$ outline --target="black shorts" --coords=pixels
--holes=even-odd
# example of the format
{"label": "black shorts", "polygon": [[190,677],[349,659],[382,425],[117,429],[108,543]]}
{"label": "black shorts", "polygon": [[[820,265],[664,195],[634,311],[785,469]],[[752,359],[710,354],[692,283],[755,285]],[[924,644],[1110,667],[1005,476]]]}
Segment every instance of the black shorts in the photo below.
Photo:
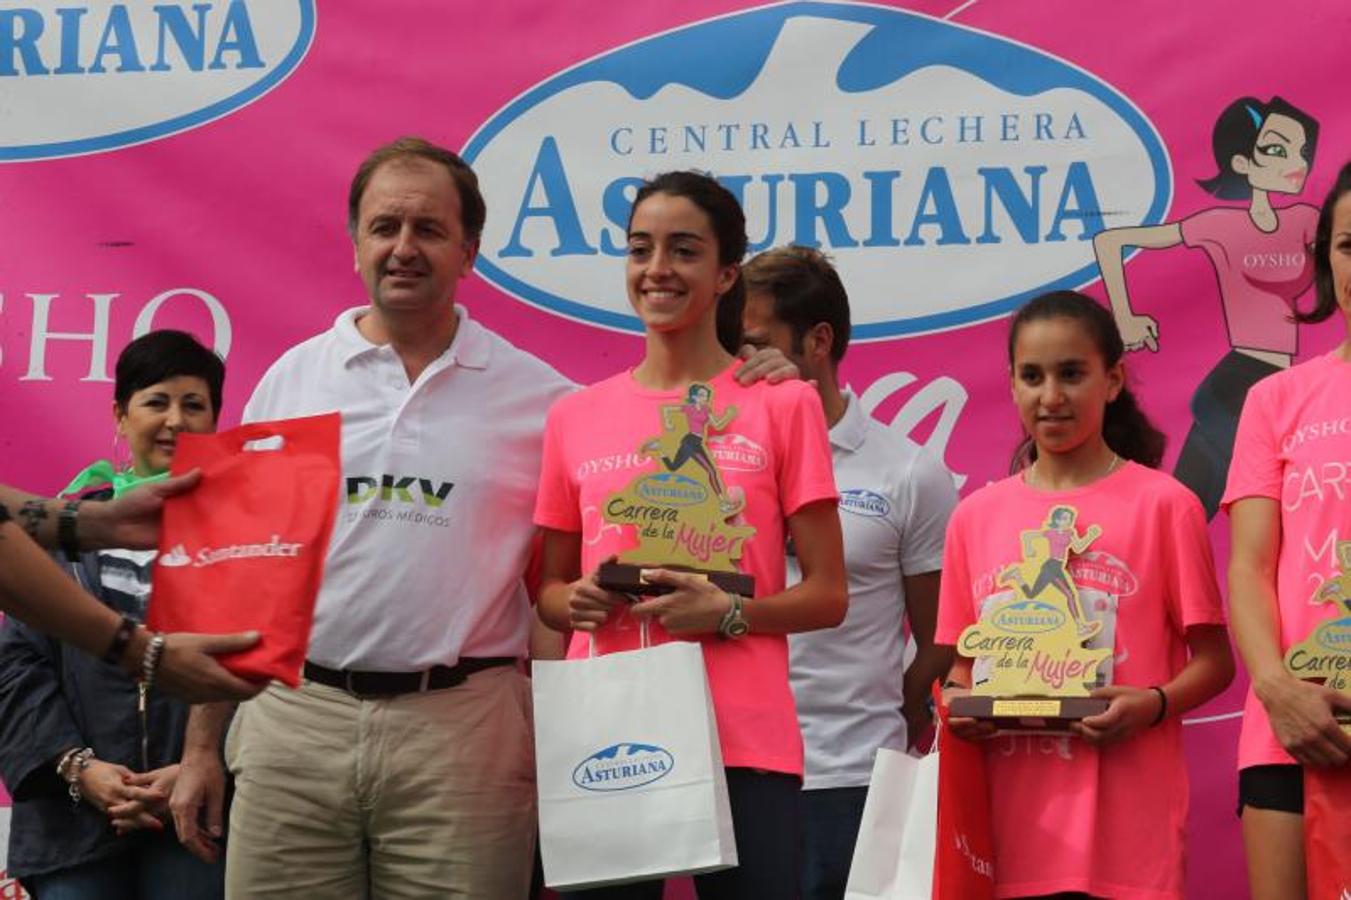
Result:
{"label": "black shorts", "polygon": [[1248,767],[1239,771],[1239,789],[1238,814],[1242,815],[1243,806],[1250,806],[1254,808],[1286,812],[1303,815],[1304,806],[1303,767],[1293,764],[1273,764]]}

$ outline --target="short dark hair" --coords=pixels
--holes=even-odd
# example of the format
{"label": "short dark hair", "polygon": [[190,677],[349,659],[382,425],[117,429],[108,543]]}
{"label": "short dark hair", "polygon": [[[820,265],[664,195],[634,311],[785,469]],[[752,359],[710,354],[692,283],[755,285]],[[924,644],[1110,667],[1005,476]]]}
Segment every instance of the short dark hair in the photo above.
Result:
{"label": "short dark hair", "polygon": [[1310,115],[1277,95],[1265,102],[1255,97],[1247,96],[1238,98],[1227,106],[1218,117],[1212,131],[1212,153],[1219,172],[1214,176],[1197,182],[1201,188],[1215,197],[1223,199],[1249,199],[1252,195],[1252,187],[1246,175],[1239,174],[1232,167],[1232,158],[1235,154],[1252,160],[1256,147],[1256,142],[1267,119],[1273,115],[1281,115],[1296,121],[1305,129],[1306,141],[1302,151],[1302,158],[1311,168],[1316,154],[1319,129],[1319,123]]}
{"label": "short dark hair", "polygon": [[486,205],[480,190],[477,177],[471,167],[456,153],[417,136],[404,136],[375,149],[360,164],[350,185],[348,200],[348,232],[355,240],[358,223],[360,203],[369,182],[378,168],[388,162],[412,158],[424,159],[444,166],[456,187],[461,205],[461,223],[467,239],[477,242],[482,232],[486,215]]}
{"label": "short dark hair", "polygon": [[115,366],[114,400],[119,410],[125,411],[132,395],[138,391],[175,377],[200,377],[207,385],[214,417],[218,418],[222,407],[225,365],[216,353],[202,344],[192,335],[184,331],[165,329],[150,332],[130,342],[120,353]]}
{"label": "short dark hair", "polygon": [[[631,230],[634,210],[647,198],[657,193],[688,199],[707,216],[718,245],[719,265],[740,265],[748,245],[744,212],[736,196],[710,174],[696,170],[662,172],[640,186],[631,207],[626,232]],[[717,299],[716,328],[719,344],[730,353],[735,354],[741,345],[745,299],[745,282],[739,270],[732,286]]]}
{"label": "short dark hair", "polygon": [[1333,213],[1335,207],[1342,197],[1351,192],[1351,162],[1347,162],[1340,170],[1321,207],[1313,241],[1315,306],[1307,312],[1296,311],[1291,318],[1295,321],[1303,323],[1314,323],[1323,321],[1332,316],[1338,309],[1336,290],[1332,275],[1331,265]]}
{"label": "short dark hair", "polygon": [[833,363],[838,364],[844,356],[850,340],[851,321],[847,293],[828,255],[816,249],[798,245],[786,245],[760,253],[749,261],[743,269],[748,291],[767,292],[773,299],[775,318],[787,324],[792,331],[794,352],[801,352],[803,339],[808,330],[822,322],[829,324],[834,332],[830,355]]}

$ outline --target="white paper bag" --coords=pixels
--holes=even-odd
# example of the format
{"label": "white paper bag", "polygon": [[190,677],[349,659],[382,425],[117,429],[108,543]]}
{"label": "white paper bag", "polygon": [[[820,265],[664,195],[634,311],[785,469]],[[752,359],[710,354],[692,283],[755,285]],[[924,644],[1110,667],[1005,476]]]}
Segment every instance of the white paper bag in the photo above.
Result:
{"label": "white paper bag", "polygon": [[932,753],[917,759],[899,751],[883,748],[877,752],[845,894],[845,900],[930,900],[936,842],[938,787],[938,754]]}
{"label": "white paper bag", "polygon": [[558,889],[576,889],[712,871],[738,864],[721,753],[700,644],[676,640],[659,646],[580,660],[534,662],[533,681],[541,849],[547,886]]}

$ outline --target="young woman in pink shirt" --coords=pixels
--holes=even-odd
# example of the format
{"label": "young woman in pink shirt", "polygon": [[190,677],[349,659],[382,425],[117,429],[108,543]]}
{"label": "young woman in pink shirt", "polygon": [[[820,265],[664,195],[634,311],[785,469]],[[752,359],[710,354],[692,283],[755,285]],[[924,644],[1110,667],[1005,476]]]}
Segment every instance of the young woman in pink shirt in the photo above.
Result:
{"label": "young woman in pink shirt", "polygon": [[[1304,641],[1321,621],[1345,614],[1336,584],[1349,573],[1346,543],[1351,539],[1351,506],[1340,478],[1351,455],[1351,337],[1335,350],[1263,380],[1251,389],[1243,408],[1223,502],[1231,519],[1230,600],[1235,639],[1251,680],[1239,745],[1239,800],[1252,896],[1258,900],[1304,898],[1303,767],[1345,767],[1351,759],[1351,737],[1335,722],[1334,713],[1351,710],[1351,702],[1326,686],[1296,679],[1285,670],[1282,657],[1292,644]],[[1344,166],[1320,210],[1313,244],[1316,304],[1300,321],[1320,322],[1340,313],[1345,325],[1351,316],[1351,166]]]}
{"label": "young woman in pink shirt", "polygon": [[[627,285],[630,303],[645,329],[645,353],[638,365],[559,401],[549,413],[535,520],[544,530],[540,615],[554,629],[575,631],[569,656],[586,656],[592,639],[598,654],[639,647],[639,620],[646,620],[653,644],[675,639],[701,642],[721,745],[739,859],[737,868],[696,877],[699,898],[796,898],[798,891],[797,847],[802,745],[789,684],[786,634],[833,626],[841,622],[847,605],[840,530],[827,429],[817,392],[803,382],[737,384],[726,328],[738,332],[745,295],[739,266],[747,245],[744,215],[735,197],[707,174],[673,171],[645,183],[636,195],[628,226]],[[688,572],[656,570],[649,579],[675,589],[669,594],[637,600],[601,589],[594,578],[599,563],[636,545],[636,528],[606,522],[601,515],[611,497],[648,472],[665,479],[668,466],[690,482],[709,461],[718,463],[722,476],[709,489],[736,501],[721,508],[734,525],[755,528],[739,553],[738,566],[755,578],[755,596],[741,599]],[[683,411],[689,431],[680,450],[663,462],[660,448],[649,439],[677,423],[672,408]],[[664,886],[658,881],[583,892],[586,897],[660,898]],[[791,535],[804,573],[800,584],[785,590],[785,545]]]}
{"label": "young woman in pink shirt", "polygon": [[[1111,649],[1092,694],[1111,701],[1105,712],[1072,725],[1071,735],[996,734],[993,724],[953,718],[950,729],[961,738],[984,741],[989,777],[997,897],[1068,896],[1159,900],[1184,897],[1183,860],[1188,794],[1179,715],[1221,692],[1234,672],[1201,506],[1194,495],[1171,477],[1155,470],[1163,453],[1163,437],[1146,419],[1125,383],[1123,343],[1110,312],[1084,295],[1066,291],[1041,296],[1014,316],[1008,345],[1012,394],[1027,437],[1015,456],[1015,475],[977,490],[961,502],[950,520],[945,548],[936,641],[952,645],[989,605],[1022,600],[1024,593],[1007,573],[1027,556],[1023,533],[1073,521],[1078,538],[1062,565],[1088,622],[1089,647]],[[973,682],[972,659],[957,657],[948,695],[965,693]]]}

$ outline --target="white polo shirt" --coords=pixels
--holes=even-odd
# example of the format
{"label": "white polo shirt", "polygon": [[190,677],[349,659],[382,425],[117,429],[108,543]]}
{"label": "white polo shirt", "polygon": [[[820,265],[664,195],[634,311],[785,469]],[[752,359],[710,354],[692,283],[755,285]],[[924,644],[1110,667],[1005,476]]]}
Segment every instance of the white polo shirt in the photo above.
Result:
{"label": "white polo shirt", "polygon": [[[849,608],[844,622],[836,628],[790,635],[790,675],[805,746],[805,789],[867,786],[877,748],[885,746],[905,750],[907,735],[902,712],[905,596],[901,576],[940,570],[947,521],[958,499],[952,477],[942,464],[916,443],[884,426],[862,410],[856,398],[846,392],[846,413],[830,430],[849,591]],[[788,558],[789,584],[801,580],[796,558]]]}
{"label": "white polo shirt", "polygon": [[549,366],[471,320],[458,304],[459,329],[450,347],[410,385],[401,360],[390,346],[373,344],[359,333],[355,322],[369,307],[342,312],[329,330],[288,350],[264,375],[244,410],[243,421],[281,419],[337,411],[342,413],[342,474],[338,511],[316,607],[308,658],[328,667],[405,672],[455,662],[461,657],[525,656],[531,612],[521,580],[533,531],[532,516],[541,459],[543,426],[549,405],[575,387]]}

